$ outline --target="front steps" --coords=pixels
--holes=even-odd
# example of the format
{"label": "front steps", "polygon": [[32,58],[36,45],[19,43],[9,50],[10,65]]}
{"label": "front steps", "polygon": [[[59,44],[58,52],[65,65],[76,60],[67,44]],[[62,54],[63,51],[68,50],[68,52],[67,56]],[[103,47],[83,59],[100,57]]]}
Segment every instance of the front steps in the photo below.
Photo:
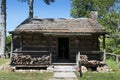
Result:
{"label": "front steps", "polygon": [[54,75],[54,80],[77,80],[77,78],[74,72],[55,72]]}
{"label": "front steps", "polygon": [[70,63],[66,64],[67,63],[60,63],[62,64],[58,63],[48,68],[49,71],[50,69],[53,70],[54,74],[53,78],[55,78],[52,80],[77,80],[77,76],[75,74],[76,68],[75,64]]}
{"label": "front steps", "polygon": [[67,66],[69,65],[65,66],[59,66],[61,65],[57,66],[54,66],[54,70],[53,68],[54,72],[75,72],[76,71],[75,66]]}

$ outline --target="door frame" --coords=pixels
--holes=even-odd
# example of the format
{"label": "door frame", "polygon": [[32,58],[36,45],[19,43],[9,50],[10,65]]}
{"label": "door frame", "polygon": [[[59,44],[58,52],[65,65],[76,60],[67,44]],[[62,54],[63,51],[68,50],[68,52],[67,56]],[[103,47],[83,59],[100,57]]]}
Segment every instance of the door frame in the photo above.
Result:
{"label": "door frame", "polygon": [[[68,59],[69,59],[70,56],[69,51],[69,38],[67,37],[59,37],[58,40],[58,54],[57,58],[60,59],[65,59],[63,60]],[[64,51],[68,53],[66,54],[68,55],[62,54],[63,57],[60,56],[60,52],[61,54],[60,49],[60,45],[61,47],[60,42],[61,44],[62,42],[63,46],[67,47],[67,51]],[[64,46],[63,42],[64,43],[66,44]]]}

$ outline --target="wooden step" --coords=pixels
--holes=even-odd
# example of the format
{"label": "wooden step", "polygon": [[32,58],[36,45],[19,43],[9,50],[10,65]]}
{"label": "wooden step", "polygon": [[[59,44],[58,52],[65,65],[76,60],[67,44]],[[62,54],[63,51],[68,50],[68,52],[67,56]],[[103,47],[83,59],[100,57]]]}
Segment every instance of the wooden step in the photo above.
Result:
{"label": "wooden step", "polygon": [[75,63],[53,63],[51,64],[55,66],[58,65],[64,65],[62,66],[66,65],[64,66],[68,65],[75,66],[77,64]]}

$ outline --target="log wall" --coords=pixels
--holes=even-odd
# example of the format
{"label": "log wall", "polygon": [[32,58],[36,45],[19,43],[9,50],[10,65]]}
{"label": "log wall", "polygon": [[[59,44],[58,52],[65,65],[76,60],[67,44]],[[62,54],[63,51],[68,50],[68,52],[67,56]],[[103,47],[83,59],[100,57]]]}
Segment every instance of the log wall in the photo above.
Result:
{"label": "log wall", "polygon": [[[14,43],[14,51],[15,49],[16,48],[20,48],[24,51],[48,51],[47,55],[48,54],[50,54],[51,52],[52,56],[52,61],[56,61],[58,58],[58,38],[60,38],[60,36],[45,36],[41,34],[25,34],[21,36],[17,36],[19,37],[15,38]],[[96,60],[100,60],[100,53],[94,53],[91,51],[99,51],[99,42],[98,37],[100,36],[96,35],[88,35],[90,36],[84,35],[86,36],[67,36],[68,39],[69,37],[69,59],[72,61],[76,61],[76,55],[78,52],[79,51],[80,51],[82,55],[86,55],[88,56],[88,60],[94,59]],[[35,53],[30,52],[32,53],[21,53],[24,55],[30,55],[34,57],[39,57],[45,54],[47,53],[42,52],[44,53],[35,52],[37,53],[33,52]],[[76,40],[78,40],[77,44],[76,41]]]}
{"label": "log wall", "polygon": [[[100,57],[101,53],[95,52],[93,51],[100,51],[99,44],[98,36],[99,37],[98,35],[92,35],[90,36],[85,36],[73,37],[69,39],[70,41],[70,46],[69,44],[70,48],[70,58],[73,60],[75,60],[76,56],[77,53],[78,55],[78,51],[80,51],[82,55],[87,55],[89,60],[100,60]],[[77,41],[78,42],[75,41],[76,39]]]}

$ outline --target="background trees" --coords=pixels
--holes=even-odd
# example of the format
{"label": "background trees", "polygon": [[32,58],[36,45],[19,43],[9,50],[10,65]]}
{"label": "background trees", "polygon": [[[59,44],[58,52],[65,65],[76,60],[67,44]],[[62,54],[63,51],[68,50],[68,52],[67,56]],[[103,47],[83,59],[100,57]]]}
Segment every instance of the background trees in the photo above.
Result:
{"label": "background trees", "polygon": [[120,54],[120,0],[72,0],[71,16],[75,18],[84,17],[88,17],[91,10],[92,11],[98,11],[99,17],[99,22],[103,25],[107,32],[109,32],[109,35],[107,35],[106,45],[106,49],[107,51],[115,53]]}
{"label": "background trees", "polygon": [[102,16],[110,11],[111,11],[112,7],[115,7],[115,4],[119,2],[119,0],[72,0],[71,9],[71,16],[75,18],[82,17],[88,17],[88,16],[91,10],[92,11],[98,11],[100,17],[101,16]]}

